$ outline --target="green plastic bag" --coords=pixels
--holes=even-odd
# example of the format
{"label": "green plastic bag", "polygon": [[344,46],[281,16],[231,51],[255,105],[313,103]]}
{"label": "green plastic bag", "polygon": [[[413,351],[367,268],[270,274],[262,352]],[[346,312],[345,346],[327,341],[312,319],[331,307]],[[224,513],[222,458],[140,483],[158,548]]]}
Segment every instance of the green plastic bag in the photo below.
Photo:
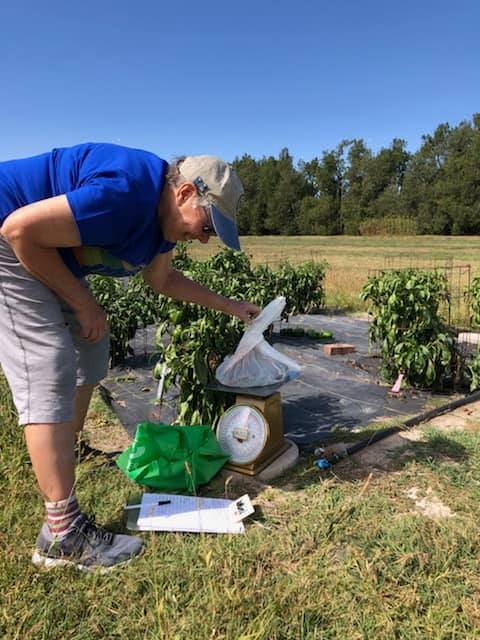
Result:
{"label": "green plastic bag", "polygon": [[116,461],[118,466],[131,479],[140,484],[163,491],[176,491],[187,490],[191,493],[195,492],[196,487],[207,482],[222,468],[229,458],[221,449],[211,426],[178,426],[145,422],[138,424],[133,444],[122,453]]}

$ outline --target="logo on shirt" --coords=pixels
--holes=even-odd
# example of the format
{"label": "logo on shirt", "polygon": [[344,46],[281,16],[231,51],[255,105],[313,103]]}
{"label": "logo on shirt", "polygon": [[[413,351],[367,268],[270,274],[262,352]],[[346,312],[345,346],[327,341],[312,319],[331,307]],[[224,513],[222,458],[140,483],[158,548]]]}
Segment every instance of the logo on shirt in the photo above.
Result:
{"label": "logo on shirt", "polygon": [[98,247],[77,247],[72,249],[75,259],[80,267],[82,276],[93,274],[116,277],[129,276],[133,275],[142,269],[145,265],[133,265],[102,248]]}

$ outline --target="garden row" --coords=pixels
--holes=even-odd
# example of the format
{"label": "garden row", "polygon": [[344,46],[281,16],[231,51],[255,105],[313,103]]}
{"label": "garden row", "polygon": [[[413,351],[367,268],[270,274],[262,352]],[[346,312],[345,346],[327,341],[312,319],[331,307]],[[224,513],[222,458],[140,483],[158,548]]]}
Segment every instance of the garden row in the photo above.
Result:
{"label": "garden row", "polygon": [[[129,344],[137,329],[154,324],[158,325],[156,343],[161,362],[166,368],[165,391],[174,383],[180,388],[178,421],[184,424],[211,424],[231,400],[230,396],[210,391],[207,387],[214,379],[216,368],[226,355],[234,351],[244,329],[243,324],[237,319],[219,312],[154,294],[139,275],[125,282],[94,276],[91,285],[94,295],[108,313],[111,333],[111,365],[122,362],[129,351]],[[370,278],[364,287],[361,296],[368,304],[372,319],[369,336],[371,341],[379,345],[382,359],[381,375],[384,381],[392,382],[402,373],[405,384],[425,388],[458,388],[468,385],[472,391],[480,386],[480,355],[467,360],[458,347],[455,331],[443,319],[440,310],[449,298],[448,282],[442,273],[413,270],[387,271]],[[319,312],[325,303],[324,281],[326,264],[309,261],[295,267],[286,262],[275,268],[252,265],[247,255],[225,249],[205,261],[192,260],[185,246],[179,246],[173,265],[187,276],[224,296],[240,300],[248,300],[262,307],[281,294],[287,299],[286,315]],[[475,279],[471,290],[473,322],[480,324],[480,279]],[[154,371],[157,378],[160,374],[160,366]]]}

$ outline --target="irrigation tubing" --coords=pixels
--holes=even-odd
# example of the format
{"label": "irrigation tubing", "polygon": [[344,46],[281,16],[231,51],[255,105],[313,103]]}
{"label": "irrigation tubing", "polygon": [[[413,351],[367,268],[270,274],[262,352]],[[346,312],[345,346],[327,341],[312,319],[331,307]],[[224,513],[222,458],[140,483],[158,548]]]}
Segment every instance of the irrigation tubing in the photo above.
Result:
{"label": "irrigation tubing", "polygon": [[370,437],[362,440],[348,447],[344,451],[333,453],[332,455],[316,460],[316,465],[322,469],[326,469],[343,459],[389,436],[406,430],[407,429],[432,419],[438,416],[479,400],[480,400],[480,390],[471,394],[417,415],[407,420],[400,425],[379,431]]}

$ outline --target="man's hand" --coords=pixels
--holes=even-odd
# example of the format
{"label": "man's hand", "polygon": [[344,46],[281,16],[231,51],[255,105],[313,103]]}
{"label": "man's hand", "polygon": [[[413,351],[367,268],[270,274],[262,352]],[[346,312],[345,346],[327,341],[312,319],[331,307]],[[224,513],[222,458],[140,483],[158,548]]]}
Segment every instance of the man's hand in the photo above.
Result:
{"label": "man's hand", "polygon": [[257,306],[247,301],[238,301],[230,300],[231,303],[229,311],[231,315],[235,315],[247,324],[250,324],[253,319],[260,313],[261,309]]}
{"label": "man's hand", "polygon": [[74,309],[76,317],[81,327],[80,337],[86,341],[94,343],[98,342],[104,337],[108,330],[107,316],[105,310],[97,303],[93,297],[89,296],[86,301],[81,306]]}

